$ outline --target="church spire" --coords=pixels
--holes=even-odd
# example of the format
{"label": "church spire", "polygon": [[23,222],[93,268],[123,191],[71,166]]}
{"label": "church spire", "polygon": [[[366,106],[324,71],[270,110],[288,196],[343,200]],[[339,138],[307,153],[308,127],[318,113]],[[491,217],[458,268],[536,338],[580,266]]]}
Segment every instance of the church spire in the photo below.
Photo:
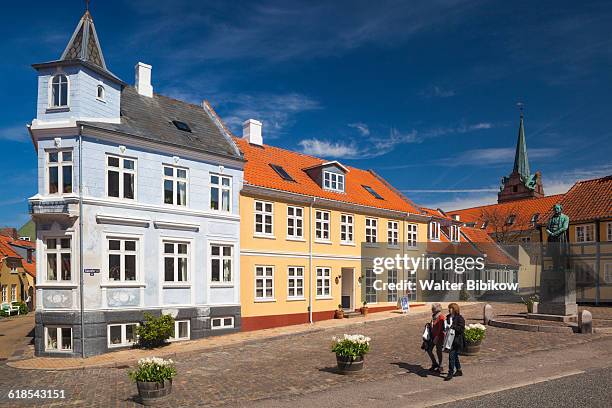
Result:
{"label": "church spire", "polygon": [[99,42],[94,23],[91,15],[89,11],[89,2],[87,2],[87,7],[85,13],[81,18],[60,59],[61,60],[80,60],[91,63],[104,70],[107,71],[105,62]]}
{"label": "church spire", "polygon": [[522,104],[519,104],[520,110],[520,121],[518,134],[518,138],[516,148],[513,172],[520,174],[521,178],[525,181],[529,180],[530,176],[530,171],[527,153],[527,149],[526,144],[524,127],[523,108]]}

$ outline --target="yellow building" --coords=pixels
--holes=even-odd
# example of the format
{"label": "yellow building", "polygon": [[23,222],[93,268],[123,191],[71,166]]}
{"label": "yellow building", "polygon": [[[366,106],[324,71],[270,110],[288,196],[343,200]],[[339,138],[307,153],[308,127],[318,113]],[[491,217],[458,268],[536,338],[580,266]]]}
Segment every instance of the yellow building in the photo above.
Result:
{"label": "yellow building", "polygon": [[[419,240],[426,242],[428,218],[413,204],[372,171],[367,171],[262,144],[259,122],[249,121],[245,123],[245,138],[235,140],[245,156],[244,184],[240,199],[241,229],[241,330],[250,330],[309,322],[332,318],[339,306],[346,311],[360,310],[366,300],[369,311],[396,309],[402,291],[375,290],[373,282],[379,280],[389,283],[417,279],[397,271],[376,275],[371,268],[372,256],[402,255],[408,251],[419,254]],[[416,293],[411,293],[412,299],[416,299]]]}
{"label": "yellow building", "polygon": [[0,236],[0,303],[21,302],[26,303],[31,311],[35,304],[34,300],[35,292],[34,288],[36,271],[34,252],[34,247],[32,243],[26,241],[18,240],[5,236]]}

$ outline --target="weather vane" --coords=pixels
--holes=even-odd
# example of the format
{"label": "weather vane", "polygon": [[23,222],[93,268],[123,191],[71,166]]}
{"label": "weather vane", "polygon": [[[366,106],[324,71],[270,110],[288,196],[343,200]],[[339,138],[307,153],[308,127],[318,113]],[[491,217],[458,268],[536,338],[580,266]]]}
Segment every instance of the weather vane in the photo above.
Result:
{"label": "weather vane", "polygon": [[86,11],[89,11],[89,8],[90,0],[85,0],[86,6]]}

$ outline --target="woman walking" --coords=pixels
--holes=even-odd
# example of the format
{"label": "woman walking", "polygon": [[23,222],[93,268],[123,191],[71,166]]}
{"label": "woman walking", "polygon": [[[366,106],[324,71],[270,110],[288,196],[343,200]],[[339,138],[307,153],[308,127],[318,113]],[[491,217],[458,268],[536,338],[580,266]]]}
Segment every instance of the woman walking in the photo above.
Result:
{"label": "woman walking", "polygon": [[461,315],[459,305],[455,303],[451,303],[448,307],[449,313],[446,318],[445,327],[448,333],[449,330],[454,330],[455,335],[449,351],[449,367],[447,376],[444,381],[449,381],[455,376],[463,376],[459,359],[459,352],[464,349],[465,341],[464,333],[465,329],[465,320]]}
{"label": "woman walking", "polygon": [[[442,312],[442,306],[439,302],[432,304],[432,317],[430,325],[431,329],[431,341],[427,350],[426,350],[432,362],[432,366],[429,370],[433,372],[441,373],[443,370],[443,353],[442,355],[444,340],[444,326],[445,318]],[[433,352],[434,347],[436,352],[436,357]]]}

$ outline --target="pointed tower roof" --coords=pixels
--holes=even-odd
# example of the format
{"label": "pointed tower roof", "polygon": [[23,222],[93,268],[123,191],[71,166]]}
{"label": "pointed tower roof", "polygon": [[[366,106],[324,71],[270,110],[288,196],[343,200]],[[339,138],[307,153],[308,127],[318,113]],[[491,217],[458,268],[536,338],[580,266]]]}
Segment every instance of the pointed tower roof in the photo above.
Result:
{"label": "pointed tower roof", "polygon": [[105,62],[98,38],[93,20],[89,10],[86,10],[79,22],[71,37],[69,42],[59,60],[79,60],[86,61],[102,69],[107,70]]}
{"label": "pointed tower roof", "polygon": [[513,171],[520,174],[523,181],[527,181],[530,177],[530,173],[525,136],[523,114],[521,109],[520,122],[518,134]]}

